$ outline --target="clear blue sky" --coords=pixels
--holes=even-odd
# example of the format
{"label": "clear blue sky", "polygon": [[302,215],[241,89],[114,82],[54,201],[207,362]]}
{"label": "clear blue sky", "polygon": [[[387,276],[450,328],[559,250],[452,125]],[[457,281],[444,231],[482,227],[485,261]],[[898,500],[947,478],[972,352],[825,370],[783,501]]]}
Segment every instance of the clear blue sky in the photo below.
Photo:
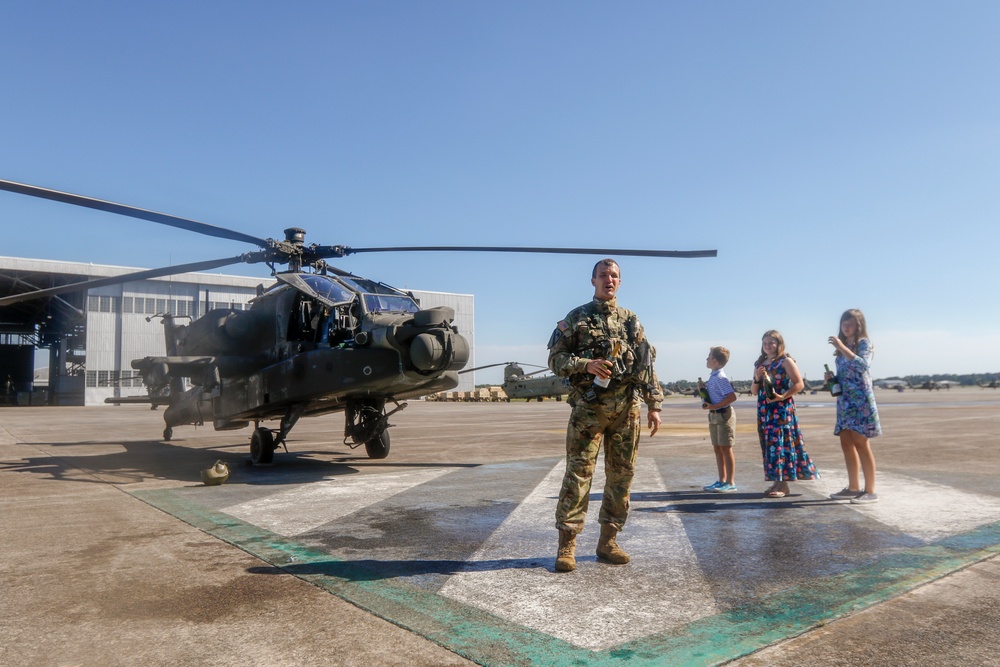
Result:
{"label": "clear blue sky", "polygon": [[[764,330],[777,328],[808,378],[819,379],[841,311],[852,306],[865,310],[876,349],[874,375],[1000,372],[1000,315],[995,296],[1000,231],[1000,4],[994,1],[930,2],[455,2],[23,2],[7,5],[0,27],[0,177],[115,201],[274,238],[290,225],[307,228],[309,242],[352,245],[499,245],[631,247],[682,250],[718,248],[717,260],[622,259],[621,304],[638,312],[659,353],[658,372],[665,381],[701,376],[710,344],[731,348],[730,377],[748,378]],[[545,344],[557,319],[593,295],[588,276],[595,257],[435,254],[354,255],[337,263],[342,268],[401,287],[475,294],[478,365],[509,360],[545,364]],[[139,221],[0,192],[1,255],[150,267],[229,256],[252,248]],[[266,276],[265,266],[245,267],[226,272]]]}

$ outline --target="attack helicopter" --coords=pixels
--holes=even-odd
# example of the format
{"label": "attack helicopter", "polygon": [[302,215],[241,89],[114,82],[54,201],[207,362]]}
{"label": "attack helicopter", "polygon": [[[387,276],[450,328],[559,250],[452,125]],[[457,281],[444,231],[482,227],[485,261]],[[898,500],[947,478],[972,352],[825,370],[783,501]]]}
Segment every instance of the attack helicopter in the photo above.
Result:
{"label": "attack helicopter", "polygon": [[[340,245],[306,245],[304,228],[285,228],[284,239],[260,238],[238,231],[136,207],[0,179],[0,190],[89,208],[256,246],[257,250],[233,256],[84,281],[0,297],[0,307],[72,292],[183,273],[206,271],[240,263],[263,263],[276,281],[251,301],[249,310],[216,308],[195,319],[166,312],[160,314],[166,340],[165,355],[132,360],[131,366],[139,372],[148,395],[136,398],[155,407],[165,406],[163,440],[171,440],[175,426],[210,424],[217,430],[238,430],[254,424],[250,439],[250,461],[256,465],[270,464],[279,445],[287,451],[288,435],[300,418],[345,412],[344,443],[352,448],[363,445],[369,458],[384,459],[390,450],[389,417],[405,407],[405,401],[457,387],[458,373],[470,359],[470,346],[454,324],[455,311],[447,307],[421,309],[412,294],[331,266],[326,260],[359,253],[433,251],[579,254],[687,258],[716,257],[716,250],[684,251],[483,246],[421,246],[356,248]],[[277,420],[277,429],[261,424]],[[128,398],[115,398],[112,403],[130,402]]]}
{"label": "attack helicopter", "polygon": [[[503,362],[460,371],[459,374],[504,365],[504,381],[501,387],[508,399],[536,399],[540,401],[548,397],[553,397],[557,400],[570,393],[571,388],[568,378],[560,377],[550,373],[548,368],[537,366],[541,370],[525,373],[521,365],[530,366],[536,366],[532,364],[522,364],[518,362]],[[533,377],[542,373],[548,373],[546,376]]]}

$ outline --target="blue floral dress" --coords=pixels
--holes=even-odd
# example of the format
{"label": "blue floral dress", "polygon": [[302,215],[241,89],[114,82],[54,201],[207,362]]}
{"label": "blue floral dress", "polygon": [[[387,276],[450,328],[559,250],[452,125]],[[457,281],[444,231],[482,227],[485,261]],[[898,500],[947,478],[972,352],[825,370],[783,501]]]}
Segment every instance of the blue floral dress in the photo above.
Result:
{"label": "blue floral dress", "polygon": [[839,353],[836,357],[836,373],[843,392],[837,399],[837,417],[834,434],[838,434],[843,430],[847,429],[871,438],[882,434],[870,372],[870,363],[874,352],[870,339],[864,338],[857,343],[856,358],[849,360]]}
{"label": "blue floral dress", "polygon": [[[789,481],[818,479],[820,474],[804,449],[803,440],[796,413],[794,397],[784,401],[767,403],[764,388],[760,387],[757,398],[758,430],[762,452],[765,477],[766,481]],[[782,367],[784,357],[764,367],[772,378],[775,390],[780,394],[786,393],[792,383],[786,372]]]}

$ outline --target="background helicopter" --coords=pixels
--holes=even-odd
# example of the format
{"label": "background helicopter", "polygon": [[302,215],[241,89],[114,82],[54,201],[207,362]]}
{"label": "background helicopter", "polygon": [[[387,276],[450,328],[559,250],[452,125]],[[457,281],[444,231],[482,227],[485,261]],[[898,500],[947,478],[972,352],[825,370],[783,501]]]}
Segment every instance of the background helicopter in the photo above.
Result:
{"label": "background helicopter", "polygon": [[[301,417],[344,411],[345,419],[344,443],[354,447],[363,444],[370,458],[383,458],[389,454],[389,416],[406,406],[402,401],[454,388],[470,354],[468,343],[453,324],[454,311],[446,307],[422,309],[409,293],[332,267],[325,260],[365,252],[442,251],[588,254],[608,256],[715,257],[716,250],[694,251],[444,246],[357,248],[305,244],[305,230],[296,227],[285,229],[284,240],[267,239],[175,216],[1,179],[0,190],[86,207],[183,229],[191,232],[255,245],[259,250],[231,257],[148,270],[0,297],[0,307],[76,291],[189,272],[205,271],[239,263],[264,263],[278,282],[253,299],[248,310],[217,308],[184,325],[185,318],[167,312],[160,314],[166,340],[166,354],[132,361],[148,392],[142,400],[155,406],[165,405],[163,439],[170,440],[174,427],[211,422],[216,430],[241,429],[254,422],[249,449],[253,464],[269,464],[278,445],[285,446],[290,431]],[[277,430],[260,424],[267,420],[280,420]]]}
{"label": "background helicopter", "polygon": [[953,386],[957,386],[961,384],[955,381],[943,380],[937,380],[929,379],[917,384],[908,383],[910,388],[916,390],[924,389],[929,391],[934,390],[939,390],[943,389],[948,390]]}
{"label": "background helicopter", "polygon": [[[525,373],[520,362],[503,362],[460,371],[459,374],[504,365],[504,381],[501,387],[508,399],[536,399],[540,401],[548,397],[553,397],[559,400],[570,392],[569,379],[551,374],[548,368],[529,364],[522,365],[537,367],[541,370]],[[539,374],[548,372],[548,374],[540,377],[533,377]]]}

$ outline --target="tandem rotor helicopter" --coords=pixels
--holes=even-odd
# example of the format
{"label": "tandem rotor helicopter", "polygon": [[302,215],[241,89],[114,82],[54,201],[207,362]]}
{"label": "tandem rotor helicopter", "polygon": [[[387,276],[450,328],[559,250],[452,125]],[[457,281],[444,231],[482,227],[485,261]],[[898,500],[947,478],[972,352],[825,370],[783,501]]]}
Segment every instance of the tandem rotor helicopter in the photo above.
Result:
{"label": "tandem rotor helicopter", "polygon": [[[249,445],[252,464],[270,464],[277,446],[287,447],[287,436],[300,418],[344,411],[345,419],[344,443],[353,448],[363,444],[369,458],[384,459],[390,451],[389,417],[406,406],[404,401],[454,388],[470,356],[469,344],[453,324],[455,312],[449,307],[422,309],[409,293],[331,266],[325,260],[358,253],[432,251],[583,254],[685,258],[716,257],[717,250],[683,251],[522,247],[446,246],[354,248],[340,245],[305,245],[305,229],[285,228],[283,240],[266,239],[204,223],[116,203],[0,179],[0,190],[81,206],[256,246],[258,250],[235,256],[136,272],[0,297],[0,307],[59,294],[189,272],[206,271],[240,263],[264,263],[277,281],[251,301],[249,310],[217,308],[186,324],[179,322],[190,317],[161,313],[166,342],[165,355],[133,360],[131,366],[140,373],[148,394],[139,401],[165,407],[163,439],[170,440],[175,427],[211,422],[216,430],[237,430],[254,423]],[[261,425],[277,419],[278,428]]]}
{"label": "tandem rotor helicopter", "polygon": [[[571,389],[568,378],[553,375],[548,368],[519,362],[503,362],[459,371],[459,375],[466,373],[504,365],[504,381],[501,387],[508,400],[512,399],[541,400],[551,397],[561,401],[563,396],[569,394]],[[522,367],[526,365],[540,368],[540,370],[526,373]],[[547,375],[538,376],[543,373]]]}

